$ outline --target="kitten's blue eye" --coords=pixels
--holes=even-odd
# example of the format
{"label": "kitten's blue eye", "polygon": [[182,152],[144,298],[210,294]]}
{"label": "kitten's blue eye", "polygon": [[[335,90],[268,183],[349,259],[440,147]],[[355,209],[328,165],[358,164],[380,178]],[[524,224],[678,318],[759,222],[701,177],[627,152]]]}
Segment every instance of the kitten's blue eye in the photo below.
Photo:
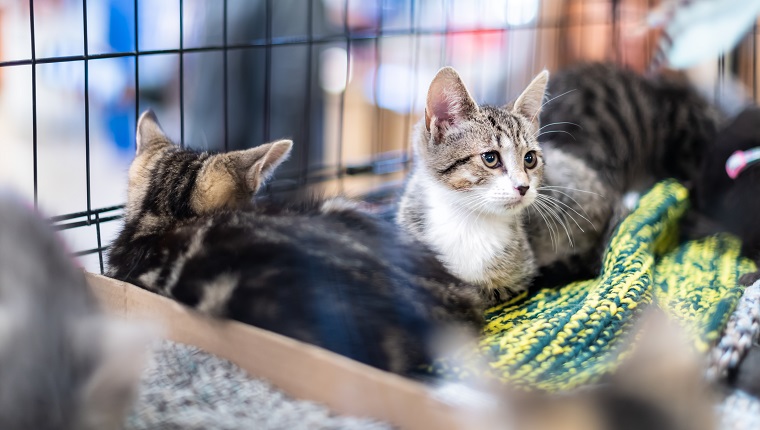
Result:
{"label": "kitten's blue eye", "polygon": [[492,168],[496,168],[501,166],[500,160],[499,156],[497,152],[492,151],[481,154],[481,157],[486,167]]}
{"label": "kitten's blue eye", "polygon": [[524,159],[525,166],[529,169],[531,169],[535,167],[537,163],[538,159],[536,154],[535,151],[529,151],[529,152],[525,154]]}

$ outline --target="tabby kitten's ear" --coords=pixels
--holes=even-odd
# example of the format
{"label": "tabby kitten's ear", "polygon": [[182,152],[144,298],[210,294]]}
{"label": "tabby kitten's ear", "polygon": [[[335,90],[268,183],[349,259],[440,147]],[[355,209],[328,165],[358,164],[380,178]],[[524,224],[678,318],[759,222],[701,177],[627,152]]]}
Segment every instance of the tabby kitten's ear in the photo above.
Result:
{"label": "tabby kitten's ear", "polygon": [[148,108],[140,117],[138,121],[136,135],[136,154],[139,155],[150,149],[168,145],[173,145],[171,141],[165,134],[162,129],[154,112]]}
{"label": "tabby kitten's ear", "polygon": [[465,86],[457,72],[452,67],[444,67],[435,76],[428,90],[425,114],[425,125],[438,144],[445,130],[455,127],[461,122],[473,116],[478,111],[478,107]]}
{"label": "tabby kitten's ear", "polygon": [[529,119],[532,123],[536,130],[538,130],[539,124],[539,116],[542,106],[549,78],[549,72],[545,70],[537,75],[522,93],[515,102],[513,106],[513,112],[521,115]]}
{"label": "tabby kitten's ear", "polygon": [[274,142],[261,145],[257,147],[246,150],[232,152],[228,154],[236,166],[241,177],[245,179],[245,183],[249,192],[256,193],[279,165],[286,160],[292,149],[293,142],[289,140],[281,140]]}

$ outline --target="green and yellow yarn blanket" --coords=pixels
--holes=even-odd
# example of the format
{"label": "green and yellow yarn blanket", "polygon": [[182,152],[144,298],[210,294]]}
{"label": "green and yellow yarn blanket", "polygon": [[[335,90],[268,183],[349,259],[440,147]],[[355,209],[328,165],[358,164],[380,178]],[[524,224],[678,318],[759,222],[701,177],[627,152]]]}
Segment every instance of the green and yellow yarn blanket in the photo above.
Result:
{"label": "green and yellow yarn blanket", "polygon": [[688,206],[688,191],[676,181],[665,181],[658,184],[640,199],[639,205],[619,226],[604,257],[602,275],[596,279],[573,283],[561,288],[550,288],[523,295],[487,311],[487,324],[476,351],[463,351],[459,355],[438,364],[438,371],[457,377],[475,376],[475,366],[461,365],[479,357],[487,361],[486,377],[493,377],[518,387],[551,391],[567,390],[592,382],[615,368],[626,348],[627,334],[643,308],[654,301],[689,330],[698,351],[707,352],[719,337],[743,291],[736,281],[741,274],[754,269],[754,263],[739,256],[740,241],[731,235],[718,235],[678,245],[678,223]]}

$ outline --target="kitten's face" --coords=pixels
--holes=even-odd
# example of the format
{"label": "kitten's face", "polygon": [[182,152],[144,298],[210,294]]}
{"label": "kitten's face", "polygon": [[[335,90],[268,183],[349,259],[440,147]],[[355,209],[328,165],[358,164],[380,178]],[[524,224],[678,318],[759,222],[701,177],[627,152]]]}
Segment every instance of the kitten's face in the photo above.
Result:
{"label": "kitten's face", "polygon": [[447,189],[448,193],[457,204],[474,211],[497,214],[510,214],[524,209],[534,201],[543,176],[543,162],[541,149],[536,138],[538,131],[538,117],[548,78],[547,71],[538,75],[513,105],[501,108],[486,106],[479,107],[471,97],[456,71],[451,68],[443,68],[436,76],[431,84],[427,98],[424,138],[417,141],[416,153],[422,160],[430,175]]}
{"label": "kitten's face", "polygon": [[292,147],[292,141],[284,140],[262,145],[251,149],[219,154],[200,153],[179,148],[163,133],[154,114],[149,111],[143,114],[138,122],[136,156],[129,169],[128,200],[126,214],[127,219],[138,216],[143,217],[149,222],[151,217],[184,219],[217,211],[222,209],[239,207],[249,202],[252,196],[277,167],[287,158]]}

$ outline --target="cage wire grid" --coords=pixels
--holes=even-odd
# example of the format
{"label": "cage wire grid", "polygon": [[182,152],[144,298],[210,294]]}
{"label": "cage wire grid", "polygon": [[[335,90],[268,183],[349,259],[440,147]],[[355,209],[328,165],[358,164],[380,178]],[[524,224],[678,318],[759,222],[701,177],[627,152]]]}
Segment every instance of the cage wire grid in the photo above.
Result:
{"label": "cage wire grid", "polygon": [[[33,182],[33,205],[38,206],[39,183],[38,158],[38,105],[45,102],[38,95],[38,65],[73,62],[82,63],[84,70],[84,141],[86,201],[83,210],[55,216],[49,219],[55,229],[62,231],[93,227],[96,246],[72,251],[76,257],[97,255],[99,272],[105,272],[104,252],[109,248],[101,232],[104,223],[117,223],[122,217],[124,204],[93,208],[91,188],[91,143],[90,62],[118,58],[134,58],[134,124],[141,113],[141,90],[140,59],[164,55],[178,55],[179,107],[179,145],[186,146],[186,56],[197,53],[222,53],[222,110],[223,144],[219,150],[230,149],[230,90],[230,54],[241,51],[264,50],[263,95],[260,101],[263,124],[260,137],[251,137],[251,142],[261,143],[285,136],[271,136],[272,109],[273,51],[281,47],[305,45],[307,54],[303,66],[311,75],[317,62],[314,47],[341,43],[346,52],[344,90],[338,94],[337,132],[335,136],[335,159],[323,164],[310,164],[310,153],[315,147],[312,142],[295,142],[303,150],[293,171],[284,175],[278,174],[267,189],[268,193],[286,192],[327,181],[337,181],[340,190],[346,176],[373,175],[383,178],[389,173],[405,172],[410,162],[408,137],[417,119],[414,108],[422,102],[416,94],[421,88],[415,77],[420,71],[424,38],[436,38],[439,45],[439,66],[450,64],[452,57],[462,53],[461,47],[453,47],[451,42],[458,36],[479,35],[494,35],[498,37],[500,51],[506,50],[505,39],[518,31],[534,31],[527,67],[526,77],[546,66],[539,55],[543,46],[550,46],[554,50],[551,68],[579,59],[584,55],[563,53],[563,37],[574,30],[582,34],[586,29],[601,25],[610,33],[612,41],[602,54],[607,60],[620,61],[620,23],[625,22],[619,0],[574,1],[553,0],[536,1],[539,12],[533,21],[517,25],[483,26],[479,21],[467,26],[453,25],[456,0],[435,0],[440,5],[443,22],[433,26],[421,23],[422,8],[431,6],[424,0],[374,0],[376,22],[363,28],[352,25],[349,15],[354,0],[331,0],[340,3],[341,17],[337,32],[317,35],[314,28],[315,7],[320,0],[308,0],[300,4],[306,8],[306,32],[302,35],[275,35],[273,25],[274,0],[261,0],[264,12],[264,36],[230,43],[229,27],[229,0],[222,0],[221,43],[185,47],[185,0],[177,0],[179,9],[179,46],[171,49],[140,49],[140,0],[133,1],[133,50],[91,54],[88,41],[88,0],[82,0],[83,53],[78,55],[38,56],[35,39],[35,0],[28,0],[31,58],[0,62],[0,69],[17,66],[31,66]],[[384,63],[382,44],[394,38],[407,38],[407,68],[412,71],[408,109],[403,115],[401,150],[385,153],[382,143],[384,139],[383,117],[390,114],[377,103],[379,97],[378,70]],[[342,155],[345,143],[346,111],[349,107],[347,92],[354,67],[354,46],[373,44],[372,103],[373,129],[370,148],[362,162],[347,162]],[[735,75],[746,69],[751,82],[752,95],[756,97],[756,28],[739,47],[717,63],[720,84],[726,73]],[[306,99],[301,111],[303,126],[301,136],[311,140],[314,86],[310,77],[305,84]],[[576,19],[566,13],[574,4],[580,11],[594,4],[608,4],[610,10],[601,20]],[[406,25],[387,29],[383,21],[387,11],[400,5],[405,8]],[[488,66],[513,70],[514,57],[511,51],[501,53],[497,65],[479,64],[481,77]],[[544,11],[553,7],[562,12],[546,19]],[[652,50],[652,41],[647,37],[644,50]],[[646,6],[653,6],[653,0],[639,0]],[[504,89],[502,98],[515,95]],[[720,85],[716,84],[716,96],[720,91]],[[315,142],[323,146],[327,142]]]}

